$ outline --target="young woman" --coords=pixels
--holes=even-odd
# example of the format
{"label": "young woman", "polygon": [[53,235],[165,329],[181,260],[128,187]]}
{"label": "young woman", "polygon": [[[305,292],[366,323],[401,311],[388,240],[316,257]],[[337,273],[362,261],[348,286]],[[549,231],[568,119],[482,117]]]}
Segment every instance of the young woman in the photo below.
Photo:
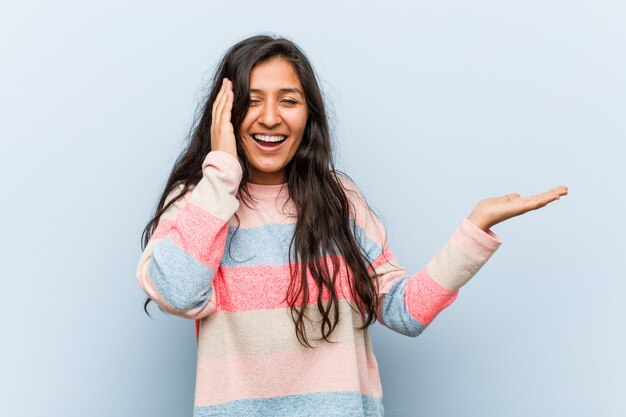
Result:
{"label": "young woman", "polygon": [[385,230],[350,177],[335,169],[325,107],[314,70],[303,52],[291,40],[255,35],[229,48],[214,75],[212,88],[189,143],[174,165],[155,213],[145,229],[142,243],[143,253],[136,270],[139,284],[148,297],[164,311],[195,321],[198,353],[194,416],[383,416],[384,412],[379,374],[367,327],[377,320],[392,330],[411,337],[419,335],[439,313],[454,301],[461,286],[471,279],[502,243],[490,227],[507,219],[541,207],[568,193],[564,186],[525,199],[515,193],[480,201],[470,215],[463,218],[448,241],[420,271],[410,274],[397,264],[387,242]]}

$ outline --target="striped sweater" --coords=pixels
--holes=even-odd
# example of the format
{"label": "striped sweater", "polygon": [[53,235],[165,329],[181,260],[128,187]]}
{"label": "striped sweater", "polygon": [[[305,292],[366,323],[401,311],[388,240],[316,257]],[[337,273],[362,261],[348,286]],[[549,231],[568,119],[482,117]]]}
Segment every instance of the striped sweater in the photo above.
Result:
{"label": "striped sweater", "polygon": [[[317,307],[318,287],[309,275],[309,304],[304,322],[308,341],[316,348],[305,348],[298,341],[286,296],[290,281],[289,247],[296,223],[295,209],[285,185],[247,184],[256,201],[244,203],[237,191],[243,175],[239,160],[225,152],[212,150],[203,161],[203,178],[163,214],[137,265],[136,275],[141,289],[167,312],[196,321],[197,369],[193,417],[218,416],[346,416],[383,416],[382,389],[369,331],[356,329],[365,322],[351,295],[345,268],[340,268],[336,285],[341,320],[329,338],[336,344],[321,340],[320,314]],[[421,270],[411,275],[398,265],[386,241],[384,227],[377,217],[368,211],[365,201],[354,183],[346,180],[344,186],[354,207],[349,220],[356,228],[356,237],[379,276],[380,298],[377,320],[389,329],[411,337],[419,335],[439,313],[456,299],[459,288],[474,276],[501,244],[500,238],[491,231],[483,231],[464,217],[447,242]],[[182,190],[179,186],[168,197],[165,204]],[[325,304],[329,298],[326,287],[321,294]]]}

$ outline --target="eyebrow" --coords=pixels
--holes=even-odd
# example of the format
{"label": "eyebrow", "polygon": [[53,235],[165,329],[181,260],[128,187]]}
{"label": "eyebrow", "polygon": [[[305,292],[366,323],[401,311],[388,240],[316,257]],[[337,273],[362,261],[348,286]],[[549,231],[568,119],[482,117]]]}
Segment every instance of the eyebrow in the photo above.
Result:
{"label": "eyebrow", "polygon": [[[279,92],[284,93],[284,92],[300,94],[301,96],[305,96],[304,95],[300,89],[293,87],[291,88],[283,88],[279,90]],[[250,89],[250,92],[253,93],[262,93],[262,91],[258,89]]]}

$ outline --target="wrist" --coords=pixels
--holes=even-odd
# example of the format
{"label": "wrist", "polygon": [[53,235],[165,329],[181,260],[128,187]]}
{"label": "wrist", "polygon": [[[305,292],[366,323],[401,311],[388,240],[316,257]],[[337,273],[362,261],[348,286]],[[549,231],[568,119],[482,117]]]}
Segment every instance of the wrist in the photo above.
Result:
{"label": "wrist", "polygon": [[478,214],[479,213],[472,212],[469,216],[467,216],[468,220],[482,230],[486,232],[490,227],[491,226],[482,215]]}

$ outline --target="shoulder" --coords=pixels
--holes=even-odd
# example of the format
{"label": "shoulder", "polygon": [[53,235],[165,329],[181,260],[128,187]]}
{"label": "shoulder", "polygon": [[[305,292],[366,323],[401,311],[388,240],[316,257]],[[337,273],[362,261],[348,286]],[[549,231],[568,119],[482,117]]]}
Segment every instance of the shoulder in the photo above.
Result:
{"label": "shoulder", "polygon": [[370,206],[363,192],[351,178],[344,173],[337,172],[337,177],[340,181],[350,205],[350,219],[354,227],[353,232],[356,238],[368,259],[372,262],[385,252],[387,245],[387,235],[385,227],[378,215]]}
{"label": "shoulder", "polygon": [[336,171],[336,176],[350,201],[354,203],[358,202],[367,204],[366,203],[365,197],[360,189],[352,179],[346,174],[340,171]]}
{"label": "shoulder", "polygon": [[382,241],[385,237],[385,229],[379,217],[369,204],[363,192],[357,184],[346,174],[341,172],[337,172],[337,177],[345,191],[350,204],[350,217],[354,219],[357,225],[364,230],[367,236],[377,241]]}
{"label": "shoulder", "polygon": [[[159,221],[169,219],[173,219],[176,215],[177,212],[183,208],[192,190],[194,189],[195,185],[190,185],[186,192],[181,196],[184,190],[185,186],[185,182],[179,182],[174,184],[171,189],[167,194],[161,207],[163,208],[167,207],[164,212],[160,215]],[[173,200],[176,200],[168,207],[166,206]]]}
{"label": "shoulder", "polygon": [[[177,198],[183,191],[185,187],[185,181],[179,181],[173,185],[171,189],[168,193],[164,201],[164,206],[168,204],[171,200]],[[194,184],[190,184],[183,198],[187,196],[192,192],[196,185]]]}

